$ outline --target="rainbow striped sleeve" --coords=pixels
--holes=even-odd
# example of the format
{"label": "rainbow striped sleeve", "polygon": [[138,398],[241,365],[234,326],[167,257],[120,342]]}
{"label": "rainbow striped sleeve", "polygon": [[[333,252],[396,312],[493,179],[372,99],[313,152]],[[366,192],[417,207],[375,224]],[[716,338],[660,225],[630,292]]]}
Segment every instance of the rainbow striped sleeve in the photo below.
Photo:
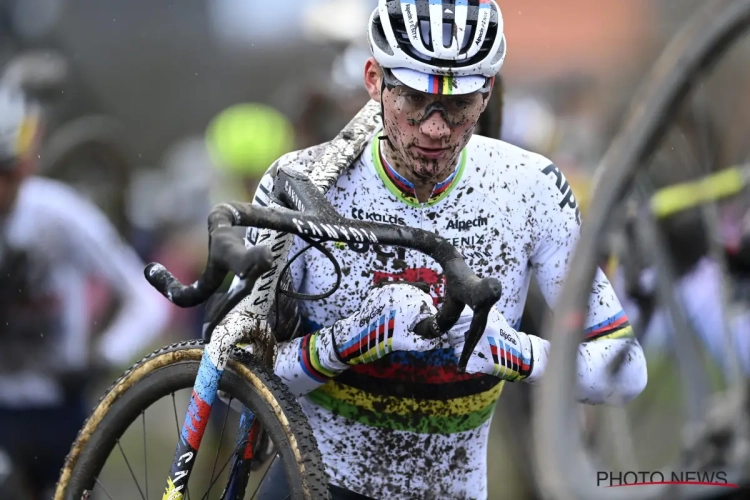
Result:
{"label": "rainbow striped sleeve", "polygon": [[589,341],[603,339],[609,339],[630,338],[634,337],[632,328],[624,311],[622,309],[620,312],[604,321],[590,327],[584,331],[585,341]]}
{"label": "rainbow striped sleeve", "polygon": [[516,381],[524,379],[528,377],[532,370],[532,358],[526,357],[519,351],[507,343],[495,337],[489,336],[488,338],[495,367],[493,374],[496,376],[501,376],[504,380]]}
{"label": "rainbow striped sleeve", "polygon": [[312,333],[303,338],[299,346],[299,361],[304,373],[317,382],[324,383],[338,375],[324,368],[319,359],[316,343],[317,343],[317,333]]}
{"label": "rainbow striped sleeve", "polygon": [[394,334],[396,311],[392,310],[386,315],[382,315],[373,321],[367,326],[356,336],[342,346],[339,353],[342,361],[350,365],[362,363],[367,363],[381,358],[392,351],[392,340]]}

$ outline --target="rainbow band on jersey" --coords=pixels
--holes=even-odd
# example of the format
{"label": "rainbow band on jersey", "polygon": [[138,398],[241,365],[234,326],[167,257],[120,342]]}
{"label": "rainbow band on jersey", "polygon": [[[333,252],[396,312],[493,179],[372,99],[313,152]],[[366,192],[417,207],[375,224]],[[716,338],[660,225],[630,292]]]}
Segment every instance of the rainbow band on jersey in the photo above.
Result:
{"label": "rainbow band on jersey", "polygon": [[425,434],[448,434],[476,429],[489,419],[492,415],[503,386],[502,381],[484,392],[445,400],[415,398],[381,395],[343,384],[335,380],[331,380],[316,390],[308,394],[308,398],[316,404],[342,417],[369,426]]}
{"label": "rainbow band on jersey", "polygon": [[634,335],[632,328],[624,311],[622,309],[619,313],[601,322],[586,329],[584,332],[585,341],[589,341],[603,339],[611,339],[632,338]]}
{"label": "rainbow band on jersey", "polygon": [[397,351],[373,363],[356,365],[306,395],[309,401],[343,418],[368,426],[424,434],[447,434],[472,430],[482,425],[490,418],[505,382],[491,375],[458,373],[453,349],[446,348],[425,352]]}
{"label": "rainbow band on jersey", "polygon": [[299,361],[304,373],[317,382],[324,383],[331,378],[335,377],[337,374],[326,369],[319,360],[317,347],[318,333],[315,333],[305,336],[300,343],[298,354]]}

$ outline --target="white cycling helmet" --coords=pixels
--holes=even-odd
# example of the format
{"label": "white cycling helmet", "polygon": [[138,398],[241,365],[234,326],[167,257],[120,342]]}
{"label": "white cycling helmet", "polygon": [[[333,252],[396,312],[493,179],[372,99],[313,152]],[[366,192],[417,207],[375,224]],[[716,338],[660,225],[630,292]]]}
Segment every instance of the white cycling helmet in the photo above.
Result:
{"label": "white cycling helmet", "polygon": [[40,123],[40,116],[37,108],[27,101],[22,91],[8,85],[0,85],[0,170],[15,167],[15,160],[27,154],[31,148],[38,132]]}
{"label": "white cycling helmet", "polygon": [[382,67],[392,74],[385,79],[395,80],[419,91],[436,94],[462,94],[489,90],[490,79],[496,75],[504,62],[506,51],[502,14],[494,0],[379,0],[379,4],[370,17],[368,39],[373,56]]}

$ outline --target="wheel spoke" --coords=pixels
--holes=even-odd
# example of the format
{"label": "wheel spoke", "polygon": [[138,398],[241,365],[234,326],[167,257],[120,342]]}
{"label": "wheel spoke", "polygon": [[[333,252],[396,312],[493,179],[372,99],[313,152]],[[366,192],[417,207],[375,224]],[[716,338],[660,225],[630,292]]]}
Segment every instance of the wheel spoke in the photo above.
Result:
{"label": "wheel spoke", "polygon": [[[258,492],[266,476],[273,465],[274,461],[278,458],[279,458],[277,454],[271,461],[269,465],[266,469],[254,492],[252,498],[251,496],[251,500],[255,499]],[[288,495],[287,498],[289,497]]]}
{"label": "wheel spoke", "polygon": [[95,481],[97,485],[101,488],[104,493],[110,500],[114,500],[113,498],[104,487],[97,477],[96,479],[95,477]]}
{"label": "wheel spoke", "polygon": [[[230,412],[230,405],[234,397],[230,396],[229,401],[227,405],[223,422],[222,427],[218,441],[215,458],[212,469],[211,475],[211,479],[209,489],[206,494],[207,497],[210,493],[211,487],[215,483],[214,479],[214,475],[220,452],[226,427],[228,416]],[[230,458],[234,455],[230,455]],[[219,474],[221,474],[221,470]]]}
{"label": "wheel spoke", "polygon": [[143,437],[144,461],[145,481],[146,499],[148,500],[149,496],[148,479],[147,445],[146,432],[145,414],[145,410],[141,412],[142,417]]}
{"label": "wheel spoke", "polygon": [[246,445],[247,441],[243,441],[238,444],[223,465],[219,471],[216,477],[212,480],[206,493],[200,500],[206,500],[210,491],[213,486],[218,480],[224,470],[232,460],[235,455],[242,447]]}
{"label": "wheel spoke", "polygon": [[126,456],[118,438],[117,444],[119,448],[131,475],[135,482],[140,494],[142,499],[145,500],[145,497],[143,493],[132,468]]}
{"label": "wheel spoke", "polygon": [[[174,414],[178,441],[179,441],[180,437],[180,428],[179,423],[176,406],[175,395],[173,391],[171,394],[172,398]],[[190,500],[189,486],[186,484],[185,489],[186,487],[186,496],[187,500]]]}

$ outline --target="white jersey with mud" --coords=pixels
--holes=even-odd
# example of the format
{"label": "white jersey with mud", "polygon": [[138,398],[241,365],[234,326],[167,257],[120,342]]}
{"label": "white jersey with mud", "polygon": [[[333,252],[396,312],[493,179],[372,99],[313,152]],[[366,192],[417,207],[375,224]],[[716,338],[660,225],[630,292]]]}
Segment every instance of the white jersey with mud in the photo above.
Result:
{"label": "white jersey with mud", "polygon": [[[466,375],[457,373],[455,355],[447,343],[442,348],[425,353],[395,352],[376,362],[356,365],[299,399],[313,429],[332,484],[375,498],[470,498],[487,498],[487,462],[489,428],[504,383],[490,375]],[[478,277],[495,277],[502,283],[502,297],[496,306],[509,322],[518,329],[531,277],[535,275],[546,300],[553,307],[579,232],[580,215],[574,195],[560,170],[546,158],[499,141],[475,135],[464,150],[454,174],[436,187],[428,203],[419,203],[407,183],[381,157],[377,135],[359,159],[343,174],[325,196],[342,216],[359,220],[389,223],[424,229],[448,239],[461,253]],[[369,290],[382,281],[426,282],[437,305],[445,290],[446,282],[436,261],[416,251],[368,243],[344,244],[325,243],[340,264],[343,275],[341,286],[327,299],[302,302],[300,308],[309,333],[354,313]],[[591,294],[586,334],[589,340],[627,335],[630,326],[606,277],[599,271]],[[294,289],[307,294],[320,294],[333,288],[336,278],[332,264],[321,254],[312,249],[291,265]],[[279,162],[306,171],[319,150],[314,148],[286,155]],[[267,206],[274,180],[265,175],[254,202]],[[289,255],[294,254],[307,244],[297,238]],[[511,458],[512,449],[499,452]]]}

